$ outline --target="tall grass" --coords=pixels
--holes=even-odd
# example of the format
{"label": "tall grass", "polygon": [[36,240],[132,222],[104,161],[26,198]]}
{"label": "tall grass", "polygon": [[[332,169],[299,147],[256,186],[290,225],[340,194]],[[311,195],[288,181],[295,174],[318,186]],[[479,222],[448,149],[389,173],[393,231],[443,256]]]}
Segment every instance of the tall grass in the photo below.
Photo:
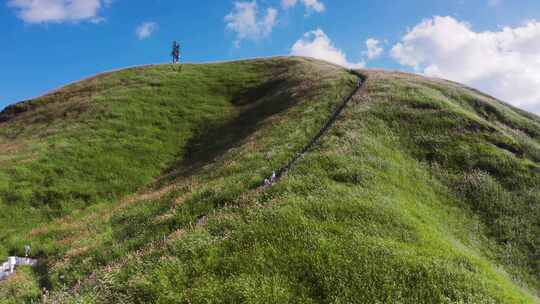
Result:
{"label": "tall grass", "polygon": [[[128,168],[109,167],[107,158],[94,168],[100,178],[83,181],[96,189],[88,202],[66,199],[67,210],[45,209],[51,217],[67,214],[50,222],[44,217],[33,223],[36,228],[29,234],[23,229],[12,231],[18,238],[6,243],[14,250],[27,234],[43,254],[45,272],[37,275],[38,283],[53,290],[52,298],[58,302],[107,303],[534,303],[538,301],[538,242],[538,165],[534,160],[538,122],[476,92],[448,83],[402,74],[362,71],[368,78],[365,89],[357,96],[316,148],[305,155],[278,184],[262,192],[259,187],[262,180],[284,164],[317,133],[342,99],[352,91],[357,79],[341,68],[309,59],[277,59],[205,66],[189,66],[174,78],[167,66],[112,74],[97,86],[100,93],[92,96],[103,130],[81,146],[88,149],[105,136],[116,159],[129,159]],[[81,179],[92,176],[92,163],[74,169]],[[19,156],[31,155],[29,146],[19,148]],[[43,142],[33,151],[52,151]],[[56,137],[74,127],[63,125]],[[115,181],[118,171],[123,172],[116,185],[105,181]],[[123,197],[145,185],[139,194]],[[144,169],[144,177],[130,175]],[[83,112],[91,118],[97,112]]]}

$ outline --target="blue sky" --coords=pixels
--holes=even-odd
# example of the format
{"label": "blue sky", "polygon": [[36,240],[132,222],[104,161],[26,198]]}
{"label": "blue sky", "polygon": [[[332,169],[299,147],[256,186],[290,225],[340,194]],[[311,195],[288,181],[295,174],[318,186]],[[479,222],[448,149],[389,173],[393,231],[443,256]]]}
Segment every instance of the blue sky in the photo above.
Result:
{"label": "blue sky", "polygon": [[540,0],[451,0],[446,1],[420,0],[395,0],[391,1],[369,0],[260,0],[254,1],[94,0],[6,0],[0,6],[0,109],[11,103],[40,95],[51,89],[103,71],[128,66],[169,61],[170,45],[175,38],[182,44],[182,61],[202,62],[264,56],[297,54],[316,57],[352,67],[361,66],[404,70],[459,81],[481,89],[517,106],[540,114],[540,20]]}

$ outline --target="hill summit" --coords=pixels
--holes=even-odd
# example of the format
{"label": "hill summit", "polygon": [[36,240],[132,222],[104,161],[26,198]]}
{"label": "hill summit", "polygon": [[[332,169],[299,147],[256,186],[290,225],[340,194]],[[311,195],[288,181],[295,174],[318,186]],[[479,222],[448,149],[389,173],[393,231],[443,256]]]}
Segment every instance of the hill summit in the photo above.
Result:
{"label": "hill summit", "polygon": [[38,261],[36,268],[17,268],[15,275],[0,283],[0,304],[40,300],[62,303],[538,303],[540,290],[540,118],[457,83],[410,74],[377,70],[349,70],[321,61],[293,56],[211,64],[161,65],[132,68],[99,75],[67,86],[45,96],[8,107],[0,115],[0,262],[12,255],[23,256],[25,244],[32,245],[30,255]]}

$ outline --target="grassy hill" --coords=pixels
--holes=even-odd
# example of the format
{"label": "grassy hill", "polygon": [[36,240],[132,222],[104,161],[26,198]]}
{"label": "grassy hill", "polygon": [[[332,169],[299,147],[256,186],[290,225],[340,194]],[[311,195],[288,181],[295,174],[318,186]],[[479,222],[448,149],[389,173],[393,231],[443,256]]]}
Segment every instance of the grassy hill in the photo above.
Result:
{"label": "grassy hill", "polygon": [[538,303],[540,290],[540,119],[459,84],[401,73],[362,70],[363,85],[315,147],[302,156],[275,186],[262,190],[261,181],[290,161],[320,130],[345,98],[355,89],[360,76],[325,62],[302,58],[275,58],[205,65],[187,65],[182,68],[165,65],[129,69],[102,75],[71,85],[46,96],[9,107],[0,116],[0,258],[20,253],[28,242],[41,263],[35,270],[23,269],[8,281],[0,282],[0,303],[16,303],[38,299],[42,286],[52,291],[48,300],[66,303]]}

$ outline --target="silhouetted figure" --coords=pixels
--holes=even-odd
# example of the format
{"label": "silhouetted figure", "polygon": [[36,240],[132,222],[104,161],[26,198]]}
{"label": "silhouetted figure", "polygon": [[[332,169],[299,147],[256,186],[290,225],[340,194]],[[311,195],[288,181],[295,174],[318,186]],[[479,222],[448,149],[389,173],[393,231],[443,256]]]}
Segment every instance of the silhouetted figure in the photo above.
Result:
{"label": "silhouetted figure", "polygon": [[171,54],[173,58],[173,64],[177,64],[179,62],[180,56],[180,44],[179,44],[175,41],[173,41],[172,52],[172,54]]}

